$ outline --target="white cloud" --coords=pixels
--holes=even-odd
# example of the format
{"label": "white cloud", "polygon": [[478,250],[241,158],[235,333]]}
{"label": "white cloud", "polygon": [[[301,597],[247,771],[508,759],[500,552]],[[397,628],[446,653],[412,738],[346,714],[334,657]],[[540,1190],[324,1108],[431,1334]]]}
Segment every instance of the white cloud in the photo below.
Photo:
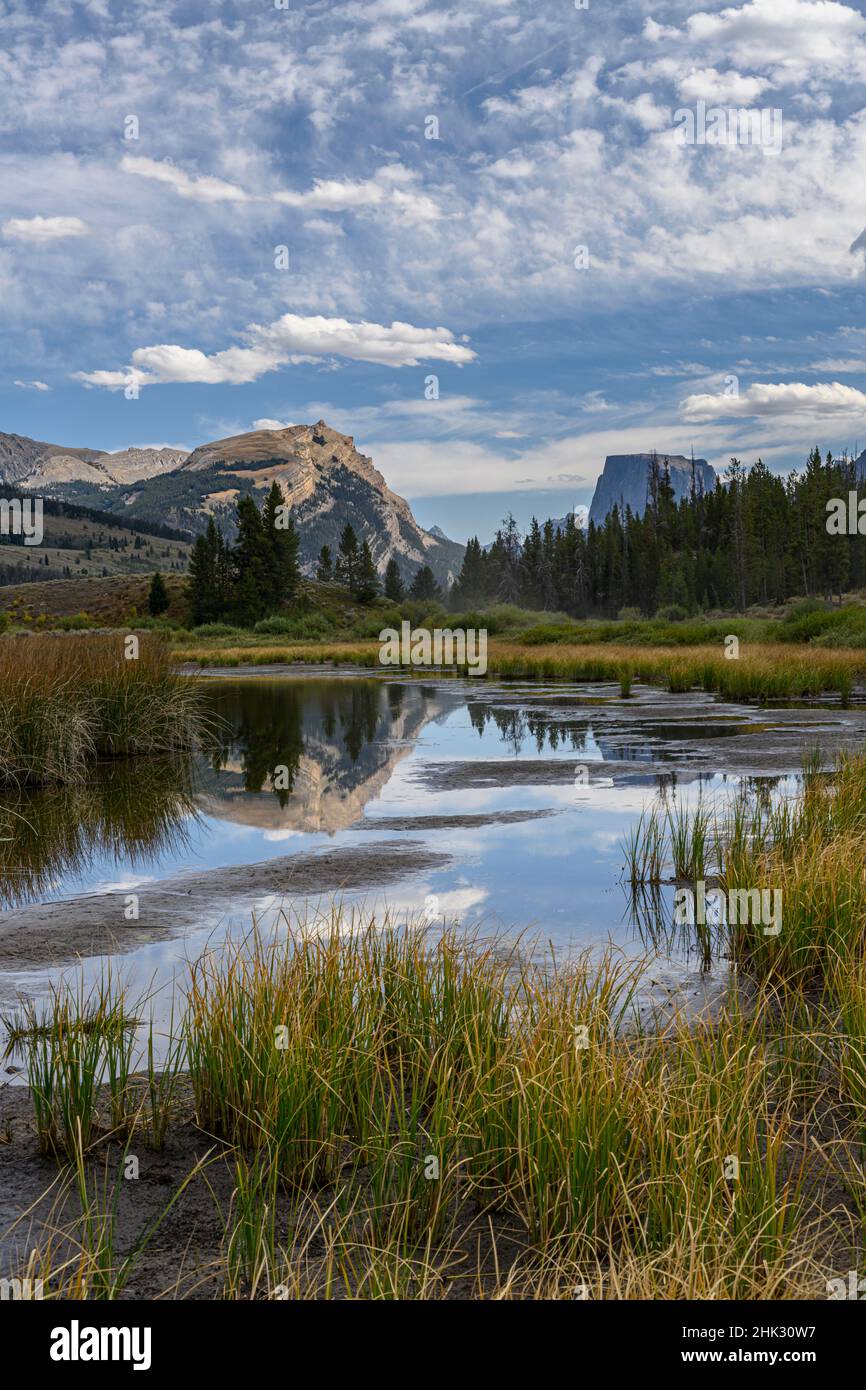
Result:
{"label": "white cloud", "polygon": [[333,356],[394,367],[415,366],[421,361],[443,361],[458,367],[474,360],[477,355],[469,348],[454,342],[454,336],[447,328],[418,328],[408,323],[394,322],[389,326],[320,316],[305,317],[288,313],[269,325],[250,325],[243,335],[250,346],[232,347],[210,355],[174,344],[162,344],[135,349],[127,370],[99,370],[74,374],[83,383],[115,390],[133,383],[139,386],[161,383],[245,384],[285,364],[314,361]]}
{"label": "white cloud", "polygon": [[702,394],[689,396],[682,402],[681,409],[684,420],[702,421],[744,418],[807,416],[811,417],[860,416],[866,409],[866,393],[838,382],[820,383],[812,385],[796,382],[780,384],[755,384],[736,396]]}
{"label": "white cloud", "polygon": [[680,78],[679,89],[681,96],[688,101],[704,100],[709,104],[749,105],[755,102],[771,84],[770,79],[754,76],[745,76],[734,70],[720,72],[713,67],[695,68]]}
{"label": "white cloud", "polygon": [[866,32],[866,19],[855,10],[834,0],[752,0],[741,7],[729,7],[715,13],[702,11],[689,17],[686,28],[690,41],[716,53],[729,55],[737,66],[760,69],[773,68],[780,79],[796,80],[807,75],[813,79],[821,71],[840,77],[862,75],[864,56],[862,41]]}
{"label": "white cloud", "polygon": [[38,215],[31,218],[12,218],[3,223],[2,232],[8,238],[37,243],[87,235],[89,231],[87,224],[79,218],[67,216],[45,217]]}
{"label": "white cloud", "polygon": [[253,420],[252,427],[254,431],[266,430],[264,431],[280,431],[291,427],[291,422],[282,422],[276,419],[264,418]]}
{"label": "white cloud", "polygon": [[13,384],[20,389],[32,389],[41,392],[48,392],[51,388],[45,382],[38,380],[25,381],[25,380],[16,379]]}
{"label": "white cloud", "polygon": [[241,188],[212,176],[192,176],[169,161],[159,161],[145,157],[126,155],[119,161],[122,171],[165,183],[171,187],[183,198],[204,203],[231,202],[248,202],[251,196]]}
{"label": "white cloud", "polygon": [[531,177],[535,171],[535,164],[524,155],[515,154],[500,158],[494,162],[487,168],[486,172],[498,178],[505,179],[522,179]]}
{"label": "white cloud", "polygon": [[382,186],[373,179],[362,181],[317,179],[307,192],[281,191],[274,195],[275,201],[291,206],[313,210],[335,212],[380,205],[386,197]]}

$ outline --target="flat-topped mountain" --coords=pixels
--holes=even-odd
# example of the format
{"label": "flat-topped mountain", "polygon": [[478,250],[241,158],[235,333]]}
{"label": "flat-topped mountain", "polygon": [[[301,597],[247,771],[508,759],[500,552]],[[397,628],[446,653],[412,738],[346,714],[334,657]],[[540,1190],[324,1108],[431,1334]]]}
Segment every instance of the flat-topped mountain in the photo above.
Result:
{"label": "flat-topped mountain", "polygon": [[709,492],[715,489],[716,473],[705,459],[689,459],[684,456],[646,453],[607,456],[602,473],[597,482],[589,513],[589,521],[600,526],[615,504],[623,515],[627,506],[636,517],[642,515],[648,502],[652,464],[655,458],[661,471],[667,466],[676,501],[690,494],[693,483],[697,491]]}

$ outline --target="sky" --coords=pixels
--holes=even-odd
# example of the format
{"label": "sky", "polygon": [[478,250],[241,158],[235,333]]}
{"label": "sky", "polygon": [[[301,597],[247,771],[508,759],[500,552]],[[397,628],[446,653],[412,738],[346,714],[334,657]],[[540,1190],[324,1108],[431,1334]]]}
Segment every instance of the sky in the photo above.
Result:
{"label": "sky", "polygon": [[0,0],[0,429],[66,445],[110,449],[161,444],[185,448],[250,429],[324,420],[352,437],[426,525],[438,524],[455,539],[489,535],[509,509],[522,523],[587,504],[607,453],[694,451],[722,470],[733,456],[783,471],[802,464],[813,443],[837,453],[866,447],[866,14],[836,0],[756,0],[730,5],[595,0],[136,0]]}

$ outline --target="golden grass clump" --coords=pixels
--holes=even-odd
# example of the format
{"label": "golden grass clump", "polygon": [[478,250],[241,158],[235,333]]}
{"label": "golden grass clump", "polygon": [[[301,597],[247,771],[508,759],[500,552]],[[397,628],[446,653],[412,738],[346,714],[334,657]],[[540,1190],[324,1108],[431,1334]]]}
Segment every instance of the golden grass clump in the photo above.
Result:
{"label": "golden grass clump", "polygon": [[126,657],[127,645],[121,636],[5,636],[0,639],[0,787],[82,782],[93,759],[168,753],[193,746],[202,727],[201,692],[191,683],[173,672],[168,648],[147,637],[133,639],[140,643],[138,657]]}

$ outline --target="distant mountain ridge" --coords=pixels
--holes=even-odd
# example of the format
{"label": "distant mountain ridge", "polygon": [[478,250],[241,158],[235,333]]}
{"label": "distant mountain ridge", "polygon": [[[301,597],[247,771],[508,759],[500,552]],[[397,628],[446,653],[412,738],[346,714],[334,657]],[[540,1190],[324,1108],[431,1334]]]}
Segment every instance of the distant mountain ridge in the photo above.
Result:
{"label": "distant mountain ridge", "polygon": [[429,565],[440,584],[447,587],[459,573],[465,548],[437,531],[427,531],[416,521],[406,500],[391,491],[371,460],[356,449],[353,438],[333,430],[322,419],[313,425],[297,425],[275,430],[258,430],[203,444],[189,453],[167,449],[128,449],[118,454],[49,444],[17,435],[0,434],[0,482],[140,520],[152,519],[193,533],[203,530],[212,515],[230,535],[235,502],[249,492],[260,502],[274,481],[278,483],[286,503],[293,508],[301,539],[300,560],[303,573],[313,576],[321,547],[327,543],[335,554],[344,524],[350,520],[361,541],[367,539],[380,574],[394,556],[407,581],[424,565]]}

